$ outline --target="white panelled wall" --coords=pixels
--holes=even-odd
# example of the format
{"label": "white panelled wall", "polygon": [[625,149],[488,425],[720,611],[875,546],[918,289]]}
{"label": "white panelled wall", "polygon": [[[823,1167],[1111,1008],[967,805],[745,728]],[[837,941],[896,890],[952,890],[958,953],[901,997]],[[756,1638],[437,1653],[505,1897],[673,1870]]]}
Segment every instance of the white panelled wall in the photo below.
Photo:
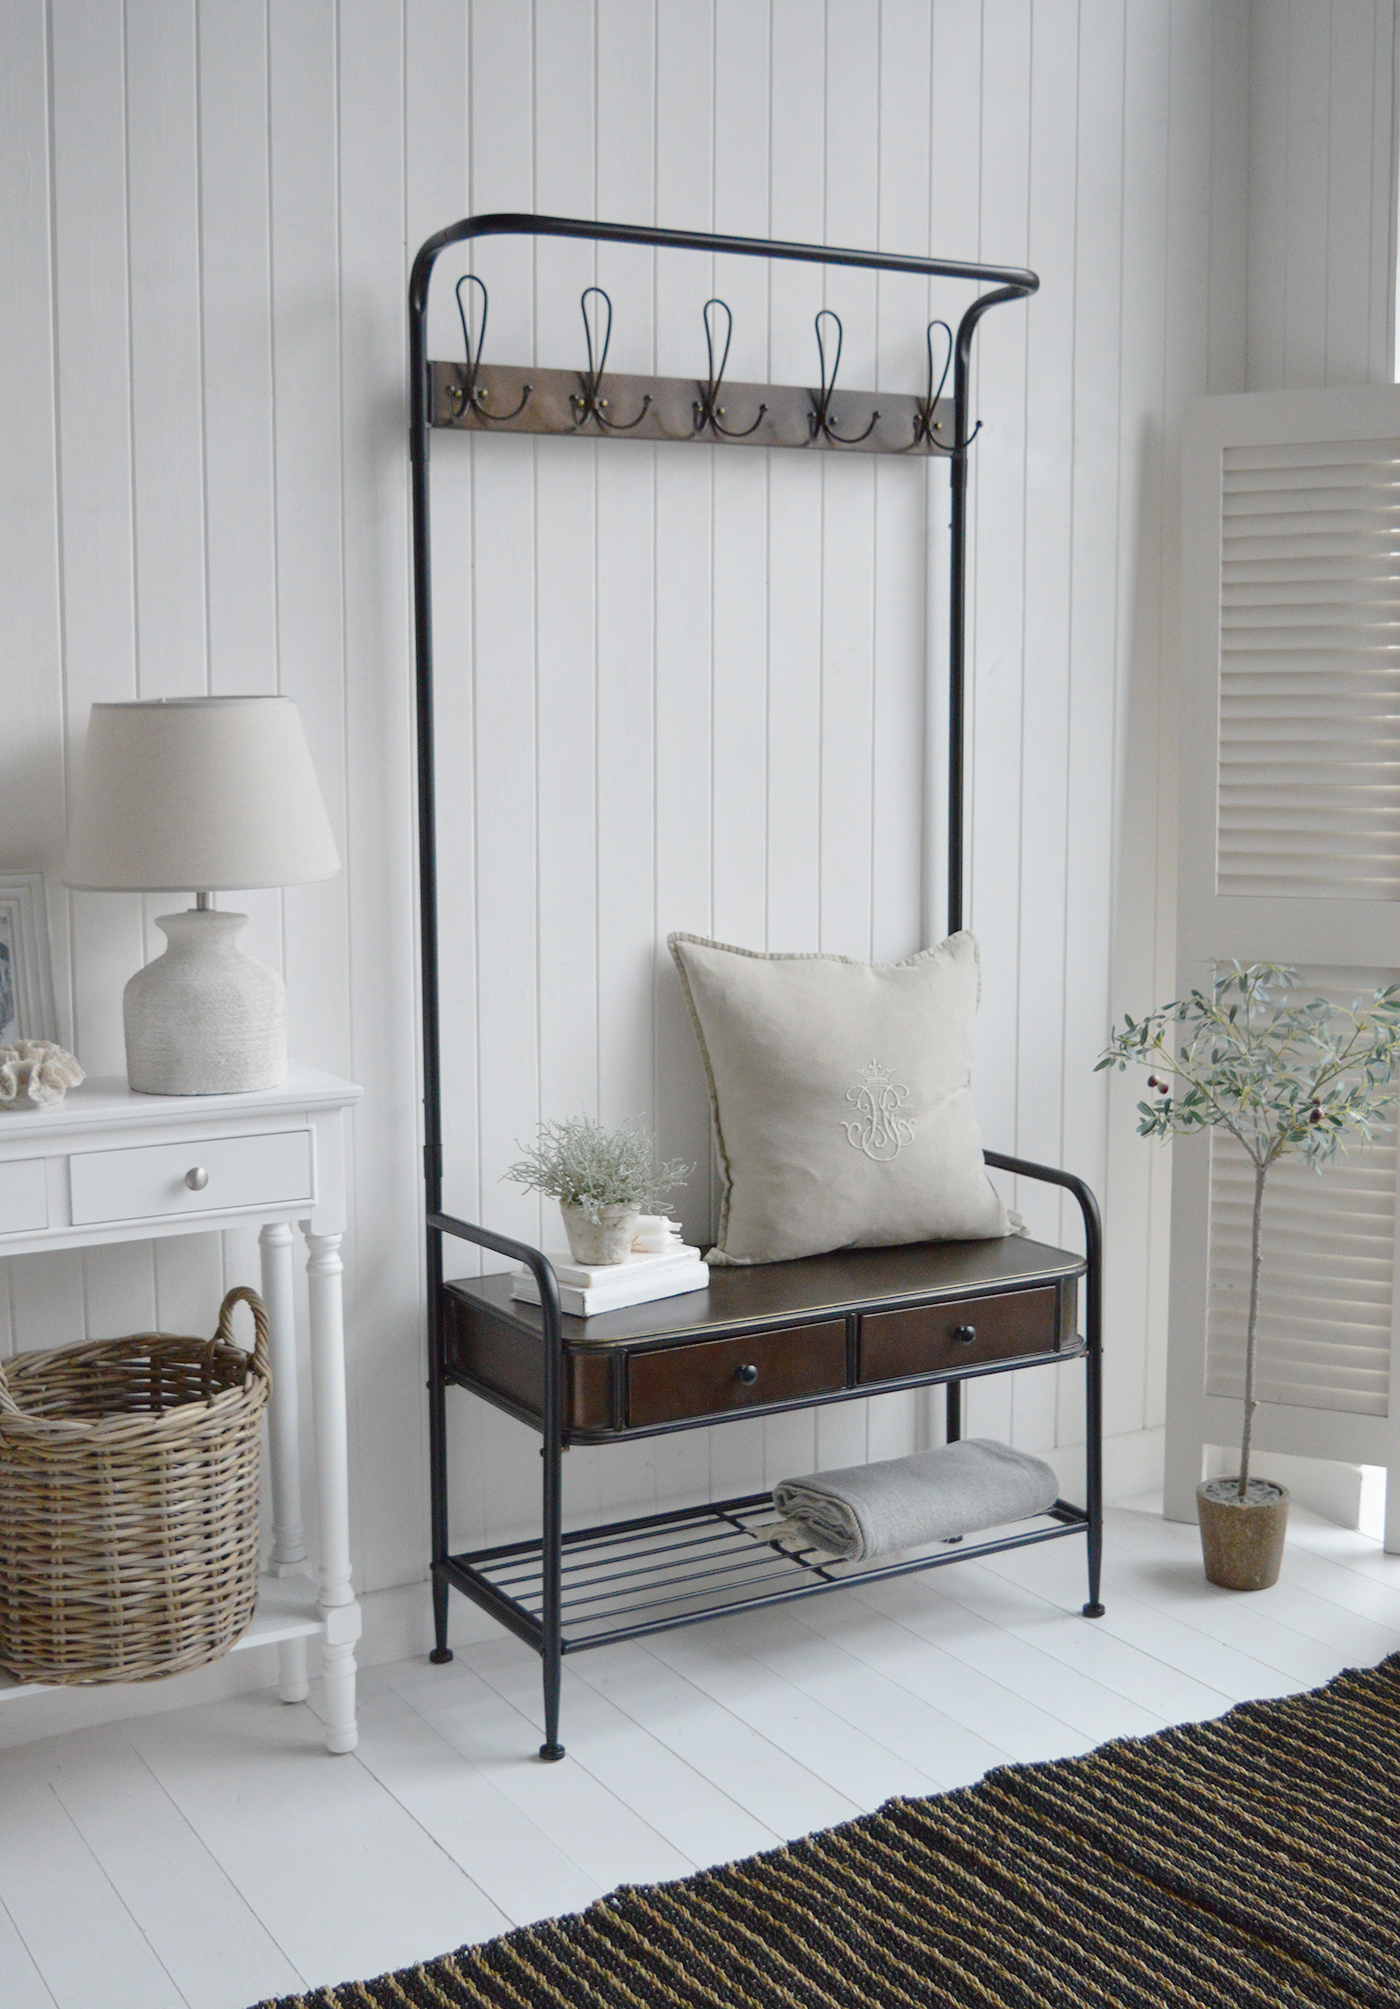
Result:
{"label": "white panelled wall", "polygon": [[[120,987],[157,937],[158,900],[61,892],[71,766],[95,698],[282,689],[300,703],[346,866],[331,884],[248,896],[250,947],[286,970],[295,1053],[362,1081],[348,1273],[357,1580],[369,1592],[422,1580],[426,1549],[404,320],[407,262],[426,234],[470,210],[539,210],[1030,264],[1042,291],[982,323],[976,386],[971,917],[985,958],[977,1095],[987,1141],[1086,1174],[1107,1203],[1109,1483],[1153,1477],[1163,1408],[1167,1161],[1132,1135],[1136,1084],[1091,1074],[1110,1018],[1171,986],[1178,431],[1186,398],[1316,367],[1385,372],[1388,221],[1372,230],[1370,192],[1389,161],[1392,0],[1256,7],[1220,0],[203,0],[13,0],[0,11],[3,493],[0,497],[0,864],[48,870],[65,1030],[90,1072],[121,1068]],[[676,927],[754,947],[900,958],[940,931],[939,725],[944,475],[890,459],[438,435],[434,449],[449,1206],[530,1238],[558,1229],[500,1175],[540,1116],[649,1113],[663,1148],[709,1164],[702,1082],[663,940]],[[843,382],[920,389],[928,313],[957,311],[961,289],[750,263],[495,239],[475,255],[491,294],[488,359],[581,362],[580,288],[596,280],[614,296],[612,366],[684,374],[702,367],[701,303],[718,291],[734,308],[733,378],[814,381],[816,308],[844,317]],[[912,1397],[570,1455],[569,1511],[682,1497],[909,1447],[935,1424]],[[151,1325],[209,1327],[223,1277],[251,1272],[251,1248],[182,1242],[0,1265],[0,1352]],[[454,1542],[519,1532],[533,1510],[539,1463],[523,1430],[453,1397]],[[1077,1489],[1080,1383],[1073,1372],[979,1383],[971,1426],[1058,1455]],[[435,289],[433,353],[460,353],[447,260]],[[1020,1193],[1033,1234],[1072,1236],[1072,1210]],[[1330,24],[1322,142],[1308,51],[1320,17]],[[1259,106],[1282,49],[1292,66],[1280,105]],[[690,1230],[708,1226],[703,1169],[684,1203]],[[1332,177],[1319,200],[1304,150],[1324,144]],[[1254,199],[1250,160],[1286,163]]]}
{"label": "white panelled wall", "polygon": [[1394,307],[1396,10],[1392,0],[1254,0],[1250,17],[1247,375],[1242,387],[1251,391],[1314,388],[1394,380]]}

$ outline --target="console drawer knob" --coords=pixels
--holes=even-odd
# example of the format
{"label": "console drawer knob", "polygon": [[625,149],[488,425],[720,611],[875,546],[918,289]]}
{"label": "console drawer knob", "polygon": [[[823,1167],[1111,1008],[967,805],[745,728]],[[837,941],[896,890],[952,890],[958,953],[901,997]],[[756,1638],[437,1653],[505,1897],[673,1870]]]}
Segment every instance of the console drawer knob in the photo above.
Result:
{"label": "console drawer knob", "polygon": [[954,1328],[952,1337],[955,1341],[962,1344],[970,1344],[976,1341],[976,1327],[971,1324],[963,1324]]}
{"label": "console drawer knob", "polygon": [[207,1169],[201,1166],[194,1166],[186,1173],[184,1182],[189,1190],[196,1192],[204,1190],[208,1186],[209,1176]]}
{"label": "console drawer knob", "polygon": [[754,1364],[740,1364],[736,1370],[736,1380],[741,1384],[748,1386],[755,1384],[758,1378],[758,1367]]}

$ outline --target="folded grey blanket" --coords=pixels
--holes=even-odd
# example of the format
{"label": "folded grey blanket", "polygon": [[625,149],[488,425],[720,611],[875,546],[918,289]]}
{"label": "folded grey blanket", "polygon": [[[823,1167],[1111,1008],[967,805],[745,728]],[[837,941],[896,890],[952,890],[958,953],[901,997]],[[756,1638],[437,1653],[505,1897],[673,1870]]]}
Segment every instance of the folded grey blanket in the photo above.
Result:
{"label": "folded grey blanket", "polygon": [[1058,1496],[1058,1478],[1048,1463],[993,1440],[963,1440],[948,1446],[905,1457],[780,1482],[773,1491],[776,1509],[818,1547],[844,1559],[867,1560],[1044,1513]]}

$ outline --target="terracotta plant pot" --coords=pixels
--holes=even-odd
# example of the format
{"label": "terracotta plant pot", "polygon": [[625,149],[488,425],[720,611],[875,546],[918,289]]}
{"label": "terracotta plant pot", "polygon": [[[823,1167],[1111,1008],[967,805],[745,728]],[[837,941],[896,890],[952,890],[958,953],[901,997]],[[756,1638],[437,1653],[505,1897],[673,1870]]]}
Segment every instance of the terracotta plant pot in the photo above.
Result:
{"label": "terracotta plant pot", "polygon": [[591,1266],[620,1263],[629,1255],[641,1216],[640,1208],[615,1205],[603,1207],[600,1220],[593,1221],[582,1207],[561,1203],[561,1212],[572,1255],[576,1263]]}
{"label": "terracotta plant pot", "polygon": [[1278,1579],[1285,1542],[1289,1497],[1287,1489],[1265,1481],[1250,1479],[1246,1501],[1238,1499],[1238,1478],[1209,1480],[1198,1485],[1196,1493],[1205,1572],[1208,1581],[1220,1587],[1246,1592],[1271,1587]]}

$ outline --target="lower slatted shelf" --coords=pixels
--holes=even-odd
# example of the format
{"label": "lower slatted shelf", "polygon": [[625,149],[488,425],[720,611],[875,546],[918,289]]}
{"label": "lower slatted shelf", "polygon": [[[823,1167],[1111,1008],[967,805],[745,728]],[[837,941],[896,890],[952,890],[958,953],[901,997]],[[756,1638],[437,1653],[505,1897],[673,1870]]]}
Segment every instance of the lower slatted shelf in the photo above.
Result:
{"label": "lower slatted shelf", "polygon": [[[561,1593],[563,1651],[569,1652],[874,1579],[916,1572],[970,1557],[1082,1533],[1088,1529],[1087,1513],[1059,1499],[1043,1516],[871,1563],[834,1561],[819,1551],[782,1548],[768,1535],[776,1519],[771,1495],[760,1494],[563,1534]],[[534,1645],[543,1640],[542,1544],[532,1540],[448,1558],[441,1571],[449,1581]]]}

